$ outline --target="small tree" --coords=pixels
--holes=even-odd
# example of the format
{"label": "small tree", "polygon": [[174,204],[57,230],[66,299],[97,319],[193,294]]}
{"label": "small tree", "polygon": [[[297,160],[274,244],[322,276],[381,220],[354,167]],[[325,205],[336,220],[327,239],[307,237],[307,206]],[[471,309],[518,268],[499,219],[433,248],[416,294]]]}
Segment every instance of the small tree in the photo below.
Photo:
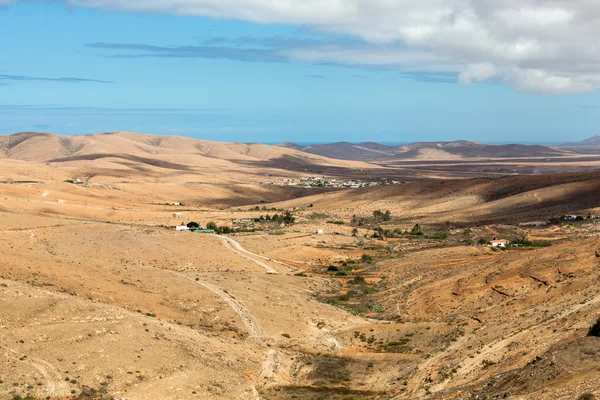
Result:
{"label": "small tree", "polygon": [[383,216],[383,220],[386,221],[392,220],[391,219],[391,212],[388,210],[386,210]]}
{"label": "small tree", "polygon": [[489,241],[485,238],[480,238],[478,242],[478,245],[481,246],[489,244]]}
{"label": "small tree", "polygon": [[217,224],[215,222],[211,221],[207,223],[206,228],[208,229],[217,230]]}
{"label": "small tree", "polygon": [[196,222],[192,221],[187,224],[187,227],[190,229],[197,229],[201,226]]}
{"label": "small tree", "polygon": [[410,233],[412,235],[419,236],[424,234],[424,233],[420,225],[419,224],[415,224],[415,225],[412,229]]}
{"label": "small tree", "polygon": [[354,237],[358,236],[359,231],[358,230],[356,227],[354,228],[353,228],[352,232],[352,236]]}
{"label": "small tree", "polygon": [[373,217],[376,222],[384,219],[384,213],[380,210],[374,210],[372,216],[373,214]]}
{"label": "small tree", "polygon": [[290,225],[294,223],[295,221],[295,216],[294,218],[290,211],[286,211],[282,218],[282,222],[288,225]]}
{"label": "small tree", "polygon": [[231,228],[227,226],[221,226],[217,228],[216,231],[219,234],[227,234],[231,233]]}
{"label": "small tree", "polygon": [[366,254],[362,254],[361,259],[362,262],[365,263],[372,263],[373,259],[370,255]]}

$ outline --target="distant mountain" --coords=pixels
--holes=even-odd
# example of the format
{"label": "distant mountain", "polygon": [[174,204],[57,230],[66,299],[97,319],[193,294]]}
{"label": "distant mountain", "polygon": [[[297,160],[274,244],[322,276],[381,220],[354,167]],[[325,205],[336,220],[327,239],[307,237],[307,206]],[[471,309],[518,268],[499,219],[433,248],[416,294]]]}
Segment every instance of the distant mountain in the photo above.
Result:
{"label": "distant mountain", "polygon": [[277,146],[290,149],[301,151],[305,147],[300,145],[299,145],[289,142],[284,142],[277,145]]}
{"label": "distant mountain", "polygon": [[290,144],[281,144],[277,146],[289,148],[307,153],[324,156],[330,158],[346,160],[351,160],[370,161],[393,157],[395,153],[394,151],[395,147],[377,144],[378,143],[368,143],[354,144],[346,142],[339,142],[337,143],[312,145],[308,146],[301,146]]}
{"label": "distant mountain", "polygon": [[213,168],[223,168],[232,170],[253,169],[267,166],[289,170],[293,169],[302,171],[327,167],[361,169],[368,167],[366,163],[327,158],[288,148],[257,144],[215,142],[175,136],[162,136],[128,132],[118,132],[73,136],[62,136],[50,133],[30,132],[23,132],[10,135],[0,135],[0,160],[15,160],[52,165],[61,164],[76,168],[91,168],[102,169],[113,174],[121,174],[128,169],[148,176],[160,169],[163,173],[178,171],[182,173],[205,173]]}
{"label": "distant mountain", "polygon": [[551,157],[570,154],[569,150],[536,145],[522,145],[518,144],[498,145],[492,145],[466,141],[454,141],[450,142],[421,142],[397,146],[391,146],[370,142],[355,144],[344,142],[303,146],[290,143],[283,143],[278,146],[335,159],[363,161],[382,161],[416,159],[441,159],[487,158]]}
{"label": "distant mountain", "polygon": [[597,136],[594,136],[579,142],[569,143],[562,144],[561,147],[565,147],[569,148],[576,147],[600,147],[600,135],[595,135]]}

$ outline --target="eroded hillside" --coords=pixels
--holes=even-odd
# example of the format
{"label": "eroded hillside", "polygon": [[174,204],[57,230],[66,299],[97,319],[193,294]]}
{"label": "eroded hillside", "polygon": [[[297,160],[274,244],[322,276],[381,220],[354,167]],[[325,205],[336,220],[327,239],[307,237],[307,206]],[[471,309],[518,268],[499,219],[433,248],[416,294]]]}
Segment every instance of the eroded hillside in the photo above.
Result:
{"label": "eroded hillside", "polygon": [[[599,396],[600,339],[586,335],[600,315],[600,249],[598,226],[600,176],[590,173],[424,181],[345,189],[291,188],[260,184],[273,170],[233,168],[233,164],[268,158],[261,146],[204,143],[198,151],[217,160],[200,173],[197,155],[161,156],[166,164],[150,163],[138,174],[145,159],[176,149],[176,138],[116,134],[118,140],[149,150],[145,154],[94,156],[115,134],[61,143],[55,136],[34,135],[5,146],[5,157],[0,160],[0,185],[0,348],[0,398],[29,397],[35,399],[349,399],[575,399],[582,395]],[[29,140],[57,140],[62,160],[45,163],[13,159]],[[216,227],[219,233],[177,232],[174,228],[191,222]],[[123,175],[93,174],[77,181],[82,172],[118,168]],[[489,246],[493,239],[508,239],[506,250]],[[154,176],[172,168],[180,178]],[[562,215],[580,216],[572,221]]]}

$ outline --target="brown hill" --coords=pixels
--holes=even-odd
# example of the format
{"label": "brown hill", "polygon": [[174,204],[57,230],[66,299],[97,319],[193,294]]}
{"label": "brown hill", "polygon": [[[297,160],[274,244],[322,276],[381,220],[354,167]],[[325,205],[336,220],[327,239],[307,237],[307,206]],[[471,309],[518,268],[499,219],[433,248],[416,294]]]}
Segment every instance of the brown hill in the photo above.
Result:
{"label": "brown hill", "polygon": [[[592,219],[531,228],[519,226],[518,222],[545,221],[562,214],[600,214],[600,172],[421,181],[323,192],[315,189],[258,184],[307,167],[343,172],[369,164],[336,160],[263,145],[217,143],[123,132],[67,138],[46,134],[22,134],[2,139],[4,157],[0,159],[0,249],[0,351],[6,361],[0,364],[0,398],[28,398],[224,399],[474,399],[516,398],[572,400],[585,393],[599,394],[599,340],[584,337],[600,311],[598,236]],[[255,219],[255,228],[225,235],[174,231],[175,226],[192,221],[234,227],[239,219]],[[504,250],[476,244],[496,236],[510,240],[529,239],[547,247],[510,247]],[[290,211],[296,223],[285,226],[263,217]],[[392,211],[389,219],[373,221],[377,209]],[[87,175],[89,182],[74,184],[64,180]],[[371,166],[367,174],[380,178],[382,169]],[[407,234],[419,222],[424,235]],[[350,224],[353,215],[368,222]],[[472,146],[458,142],[446,147]],[[379,152],[377,144],[364,144]],[[386,238],[373,236],[381,230]]]}
{"label": "brown hill", "polygon": [[320,194],[277,204],[282,207],[303,207],[312,203],[316,210],[327,210],[349,221],[352,215],[368,216],[376,209],[388,209],[397,217],[407,221],[421,221],[429,223],[441,223],[448,221],[465,224],[504,223],[517,223],[540,219],[544,220],[565,214],[588,213],[590,209],[600,207],[600,198],[596,195],[600,189],[600,171],[590,173],[578,173],[526,176],[509,176],[498,178],[486,178],[417,182],[407,184],[371,187],[349,191]]}
{"label": "brown hill", "polygon": [[572,142],[561,145],[561,147],[571,148],[576,147],[600,147],[600,135],[596,135],[594,136],[579,142]]}
{"label": "brown hill", "polygon": [[451,142],[420,142],[397,146],[390,146],[371,142],[355,144],[343,142],[328,144],[318,144],[304,147],[288,143],[280,144],[279,146],[298,150],[331,158],[346,160],[377,161],[386,161],[412,159],[438,159],[442,160],[451,159],[486,158],[513,158],[562,156],[570,154],[568,150],[536,145],[521,145],[517,144],[493,145],[464,141],[455,141]]}
{"label": "brown hill", "polygon": [[[295,161],[291,165],[295,171],[303,171],[311,166],[334,167],[353,169],[375,168],[359,162],[335,160],[320,156],[281,147],[255,144],[213,142],[182,137],[149,135],[129,132],[120,132],[66,137],[48,133],[25,132],[0,137],[0,153],[3,159],[43,163],[76,169],[86,169],[92,161],[96,176],[121,177],[128,175],[132,179],[151,179],[176,173],[199,175],[214,178],[216,173],[224,173],[258,175],[266,171],[258,171],[256,167],[261,166],[287,169],[286,163],[280,161],[288,159]],[[226,176],[221,176],[221,180],[225,182],[229,180]],[[243,181],[247,178],[239,178]]]}

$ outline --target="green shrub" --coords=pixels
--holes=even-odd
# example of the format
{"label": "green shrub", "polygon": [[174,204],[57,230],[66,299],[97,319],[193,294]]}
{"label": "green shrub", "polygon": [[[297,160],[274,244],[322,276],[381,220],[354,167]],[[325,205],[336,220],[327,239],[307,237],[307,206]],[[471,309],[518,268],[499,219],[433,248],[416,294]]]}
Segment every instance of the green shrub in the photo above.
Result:
{"label": "green shrub", "polygon": [[576,399],[579,400],[595,400],[595,396],[591,393],[585,393],[581,395]]}
{"label": "green shrub", "polygon": [[187,224],[187,227],[190,229],[198,229],[200,226],[197,222],[193,221]]}
{"label": "green shrub", "polygon": [[357,275],[350,281],[350,284],[357,285],[363,284],[366,282],[364,277]]}
{"label": "green shrub", "polygon": [[206,228],[208,229],[217,230],[217,224],[215,222],[211,221],[207,223]]}
{"label": "green shrub", "polygon": [[410,234],[414,236],[420,236],[424,234],[424,233],[420,225],[419,224],[415,224],[415,226],[411,229]]}
{"label": "green shrub", "polygon": [[516,239],[510,242],[511,246],[522,247],[548,247],[552,245],[553,244],[549,241],[531,241],[527,239],[524,237]]}
{"label": "green shrub", "polygon": [[221,226],[216,229],[216,231],[217,233],[222,234],[228,234],[232,232],[232,229],[228,226]]}
{"label": "green shrub", "polygon": [[448,236],[446,232],[436,232],[438,233],[434,234],[433,238],[439,240],[443,240],[447,239]]}
{"label": "green shrub", "polygon": [[587,336],[600,337],[600,317],[596,322],[590,329]]}
{"label": "green shrub", "polygon": [[330,265],[327,269],[328,272],[337,272],[339,271],[338,267],[334,266],[335,265]]}
{"label": "green shrub", "polygon": [[371,303],[370,309],[374,312],[379,313],[383,313],[385,310],[385,308],[377,303],[373,303],[372,305]]}

